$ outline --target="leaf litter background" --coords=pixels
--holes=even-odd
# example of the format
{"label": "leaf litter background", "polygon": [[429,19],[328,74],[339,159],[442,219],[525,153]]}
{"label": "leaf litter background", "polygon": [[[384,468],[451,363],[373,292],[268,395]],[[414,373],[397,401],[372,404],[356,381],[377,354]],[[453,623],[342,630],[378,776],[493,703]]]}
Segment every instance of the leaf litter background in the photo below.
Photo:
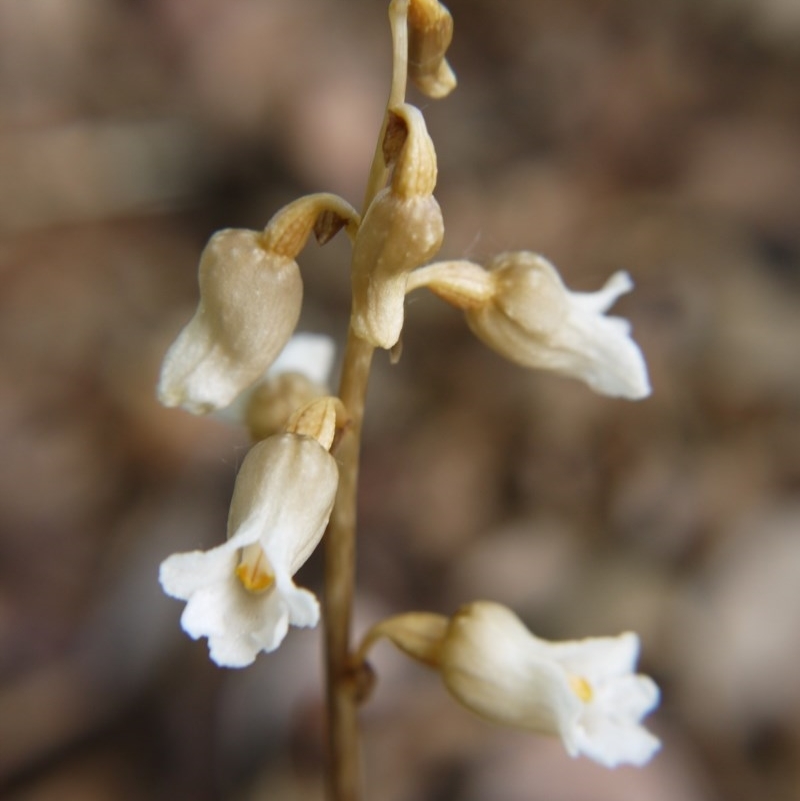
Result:
{"label": "leaf litter background", "polygon": [[[417,608],[451,613],[464,601],[485,597],[506,602],[544,637],[575,637],[636,629],[643,638],[643,668],[661,683],[665,700],[650,722],[665,749],[646,769],[610,771],[564,756],[558,742],[484,725],[451,702],[433,675],[380,647],[374,655],[380,683],[363,715],[368,797],[385,801],[794,800],[800,793],[800,430],[800,92],[800,7],[792,0],[549,0],[452,0],[457,33],[451,59],[461,86],[438,104],[421,98],[440,157],[439,191],[448,231],[442,254],[483,260],[504,249],[534,249],[553,259],[574,289],[595,290],[615,268],[630,270],[638,288],[618,304],[647,355],[655,393],[639,405],[596,397],[579,384],[507,365],[470,337],[458,314],[428,296],[410,298],[403,357],[395,368],[379,355],[371,388],[360,506],[358,632],[386,614]],[[261,227],[276,209],[303,192],[334,190],[358,205],[387,90],[389,62],[385,3],[362,0],[150,0],[11,0],[0,4],[0,696],[0,795],[13,801],[167,799],[320,799],[322,727],[319,632],[292,632],[280,651],[242,672],[219,671],[177,627],[181,605],[160,595],[157,563],[171,551],[211,545],[223,535],[231,484],[247,444],[241,432],[156,405],[152,391],[163,352],[195,307],[197,254],[212,231],[224,226]],[[306,292],[302,328],[343,336],[348,312],[347,246],[338,241],[302,254]],[[319,554],[300,573],[303,584],[319,588]]]}

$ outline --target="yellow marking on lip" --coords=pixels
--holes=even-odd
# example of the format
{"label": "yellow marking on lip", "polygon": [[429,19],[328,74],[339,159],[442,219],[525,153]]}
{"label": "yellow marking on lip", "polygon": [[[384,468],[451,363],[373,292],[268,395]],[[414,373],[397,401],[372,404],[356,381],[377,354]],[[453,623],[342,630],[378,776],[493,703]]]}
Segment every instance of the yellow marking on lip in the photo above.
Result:
{"label": "yellow marking on lip", "polygon": [[590,702],[593,697],[593,690],[588,680],[583,677],[570,674],[568,678],[570,687],[580,700],[586,703]]}
{"label": "yellow marking on lip", "polygon": [[241,560],[235,571],[237,577],[248,591],[258,593],[268,590],[274,583],[274,576],[266,567],[266,559],[262,549],[257,543],[243,549]]}

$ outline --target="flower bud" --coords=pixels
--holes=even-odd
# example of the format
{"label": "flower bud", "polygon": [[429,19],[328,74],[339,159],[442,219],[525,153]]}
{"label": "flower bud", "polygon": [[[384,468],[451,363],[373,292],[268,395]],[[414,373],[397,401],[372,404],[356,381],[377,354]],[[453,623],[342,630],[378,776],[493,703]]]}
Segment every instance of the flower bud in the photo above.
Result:
{"label": "flower bud", "polygon": [[257,383],[253,389],[247,396],[247,403],[243,410],[242,418],[247,427],[253,441],[259,441],[282,431],[295,410],[321,396],[327,391],[325,386],[313,382],[306,376],[298,372],[286,372]]}
{"label": "flower bud", "polygon": [[273,217],[263,232],[228,228],[213,235],[201,256],[199,271],[200,301],[196,313],[166,354],[158,387],[158,398],[165,406],[181,406],[194,413],[202,414],[227,406],[241,392],[263,374],[288,341],[299,317],[302,298],[302,280],[295,259],[313,229],[321,241],[326,241],[343,225],[354,235],[359,216],[345,202],[333,195],[321,194],[308,196],[286,206]]}
{"label": "flower bud", "polygon": [[420,91],[431,98],[439,99],[449,94],[456,86],[456,78],[445,57],[453,35],[453,19],[448,9],[437,0],[411,0],[408,9],[408,75]]}
{"label": "flower bud", "polygon": [[647,370],[641,351],[630,336],[630,324],[625,320],[604,314],[619,296],[633,288],[627,273],[616,273],[599,292],[574,294],[565,287],[556,269],[546,259],[529,252],[499,254],[490,264],[488,275],[492,283],[491,299],[464,309],[471,329],[480,339],[503,356],[526,367],[545,369],[582,380],[598,393],[632,399],[645,398],[650,392]]}
{"label": "flower bud", "polygon": [[353,308],[351,324],[356,334],[377,347],[391,348],[398,342],[403,325],[405,292],[408,274],[435,254],[441,245],[444,229],[441,211],[432,193],[436,182],[436,154],[420,110],[405,104],[391,111],[384,144],[384,152],[387,163],[395,162],[391,184],[376,196],[365,215],[355,241],[353,256]]}

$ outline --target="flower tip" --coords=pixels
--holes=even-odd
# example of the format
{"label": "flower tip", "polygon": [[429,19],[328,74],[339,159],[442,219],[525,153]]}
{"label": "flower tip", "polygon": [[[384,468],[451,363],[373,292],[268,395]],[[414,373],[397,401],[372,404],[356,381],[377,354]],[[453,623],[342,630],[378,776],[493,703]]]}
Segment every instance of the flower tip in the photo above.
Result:
{"label": "flower tip", "polygon": [[237,647],[227,640],[213,639],[209,639],[209,658],[219,667],[226,668],[239,669],[247,667],[254,663],[258,652],[252,649]]}
{"label": "flower tip", "polygon": [[577,754],[570,754],[574,756],[585,755],[599,764],[611,769],[624,766],[642,767],[649,763],[661,749],[662,745],[661,740],[641,726],[639,726],[623,735],[618,735],[620,740],[611,747],[606,744],[582,744]]}
{"label": "flower tip", "polygon": [[158,385],[156,391],[156,398],[161,405],[168,408],[172,408],[180,406],[181,400],[180,396],[173,387],[166,385],[161,381]]}
{"label": "flower tip", "polygon": [[644,400],[652,394],[652,389],[646,374],[643,378],[642,383],[634,390],[632,394],[627,397],[631,400]]}
{"label": "flower tip", "polygon": [[161,562],[158,573],[158,580],[163,592],[170,597],[176,597],[173,589],[171,556]]}
{"label": "flower tip", "polygon": [[624,294],[633,290],[634,286],[633,279],[627,271],[621,270],[613,274],[607,281],[602,289],[614,295],[615,299]]}
{"label": "flower tip", "polygon": [[285,599],[288,607],[289,617],[289,622],[296,627],[313,628],[319,623],[320,607],[314,594],[301,588],[292,587],[291,591],[286,592]]}
{"label": "flower tip", "polygon": [[421,92],[432,99],[438,100],[446,97],[457,87],[457,77],[446,59],[443,59],[435,73],[427,75],[411,75],[415,83]]}
{"label": "flower tip", "polygon": [[643,400],[653,394],[644,357],[638,347],[630,340],[636,353],[632,352],[629,359],[630,365],[621,378],[621,382],[616,391],[608,391],[597,389],[605,394],[633,401]]}
{"label": "flower tip", "polygon": [[190,381],[176,382],[172,381],[170,376],[163,376],[157,387],[156,396],[160,404],[167,408],[180,408],[192,414],[200,416],[209,414],[227,406],[230,401],[228,395],[216,398],[211,397],[209,391],[213,385],[209,384],[205,385],[197,381]]}

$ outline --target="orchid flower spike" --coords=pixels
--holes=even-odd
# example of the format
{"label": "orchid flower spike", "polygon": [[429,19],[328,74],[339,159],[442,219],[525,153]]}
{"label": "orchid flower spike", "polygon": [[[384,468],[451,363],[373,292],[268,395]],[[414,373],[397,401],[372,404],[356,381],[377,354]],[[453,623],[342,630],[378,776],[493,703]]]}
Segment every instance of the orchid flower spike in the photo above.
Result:
{"label": "orchid flower spike", "polygon": [[320,607],[313,593],[296,586],[291,578],[316,548],[327,526],[338,484],[338,467],[329,451],[342,404],[334,398],[316,400],[314,412],[300,415],[298,424],[288,426],[288,431],[257,443],[246,455],[237,477],[228,520],[228,541],[210,550],[171,555],[161,564],[159,577],[164,593],[188,602],[181,617],[182,628],[193,638],[208,637],[211,660],[224,667],[243,667],[252,663],[260,651],[270,652],[280,645],[290,625],[308,627],[317,625]]}
{"label": "orchid flower spike", "polygon": [[361,658],[378,638],[386,637],[408,655],[439,671],[446,688],[462,705],[491,722],[560,737],[570,756],[584,755],[609,768],[622,764],[643,765],[660,749],[660,742],[639,723],[659,702],[659,689],[649,677],[633,673],[639,652],[639,641],[635,634],[562,642],[549,642],[534,636],[511,610],[499,604],[482,601],[466,605],[450,619],[429,613],[413,613],[383,620],[366,637],[360,651]]}
{"label": "orchid flower spike", "polygon": [[199,270],[200,303],[195,314],[165,355],[158,387],[158,398],[165,406],[180,406],[193,413],[204,414],[227,406],[268,368],[289,340],[299,317],[303,290],[299,268],[295,260],[313,230],[322,244],[344,226],[354,238],[359,216],[346,202],[334,195],[324,193],[305,197],[289,204],[276,213],[262,232],[240,229],[227,229],[214,234],[201,255]]}

